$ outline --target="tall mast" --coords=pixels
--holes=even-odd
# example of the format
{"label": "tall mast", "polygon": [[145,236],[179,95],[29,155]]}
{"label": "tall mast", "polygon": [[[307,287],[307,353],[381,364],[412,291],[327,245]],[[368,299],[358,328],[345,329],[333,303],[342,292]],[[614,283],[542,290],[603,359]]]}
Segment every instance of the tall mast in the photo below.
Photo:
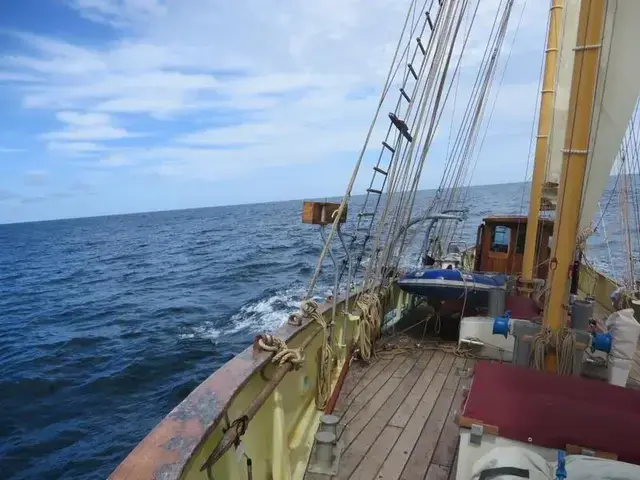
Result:
{"label": "tall mast", "polygon": [[564,0],[551,0],[544,65],[544,71],[541,94],[538,130],[534,159],[534,164],[530,197],[525,246],[523,258],[523,282],[527,293],[531,291],[531,280],[536,276],[534,267],[542,189],[546,173],[546,159],[552,122],[552,114],[555,95],[556,76],[559,50],[559,33],[562,26],[562,11],[564,7]]}
{"label": "tall mast", "polygon": [[[568,278],[576,246],[584,181],[589,151],[592,118],[599,65],[599,60],[607,2],[600,0],[582,0],[580,8],[569,108],[563,153],[563,158],[551,260],[549,272],[549,296],[546,303],[543,321],[544,325],[556,330],[565,325]],[[555,369],[555,363],[551,355],[547,359],[547,368]]]}

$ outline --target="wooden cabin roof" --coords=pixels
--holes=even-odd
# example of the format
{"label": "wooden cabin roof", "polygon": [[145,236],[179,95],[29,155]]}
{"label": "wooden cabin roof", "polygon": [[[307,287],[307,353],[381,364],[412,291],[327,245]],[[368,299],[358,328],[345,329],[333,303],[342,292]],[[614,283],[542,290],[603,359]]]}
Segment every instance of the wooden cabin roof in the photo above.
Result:
{"label": "wooden cabin roof", "polygon": [[[527,223],[529,217],[522,215],[492,215],[487,217],[483,218],[483,222],[488,223],[503,223],[507,224],[512,223],[518,224]],[[538,220],[546,226],[550,226],[554,223],[552,219],[545,218],[541,218]]]}

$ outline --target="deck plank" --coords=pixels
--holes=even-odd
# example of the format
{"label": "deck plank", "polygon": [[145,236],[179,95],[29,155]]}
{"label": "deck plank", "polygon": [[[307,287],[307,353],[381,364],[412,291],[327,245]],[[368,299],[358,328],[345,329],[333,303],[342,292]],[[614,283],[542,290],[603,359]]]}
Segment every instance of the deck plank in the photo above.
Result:
{"label": "deck plank", "polygon": [[365,405],[367,405],[376,394],[396,371],[404,361],[406,359],[402,355],[398,355],[389,361],[379,374],[354,398],[342,416],[342,423],[349,423]]}
{"label": "deck plank", "polygon": [[371,448],[350,478],[350,480],[371,480],[375,479],[377,472],[389,453],[390,448],[396,441],[402,432],[401,428],[390,426],[386,426],[382,432],[377,438]]}
{"label": "deck plank", "polygon": [[[470,383],[470,378],[461,378],[450,408],[449,413],[432,459],[432,463],[446,467],[451,467],[453,462],[458,445],[459,437],[459,427],[457,423],[456,418],[463,401],[464,390]],[[469,358],[465,363],[464,367],[467,369],[472,368],[475,361]]]}
{"label": "deck plank", "polygon": [[[398,387],[377,412],[373,413],[365,428],[361,430],[357,436],[350,436],[353,431],[346,434],[350,443],[344,452],[341,460],[340,469],[340,478],[348,478],[357,467],[360,462],[377,438],[385,428],[386,424],[396,411],[423,372],[424,367],[433,354],[431,351],[424,351],[421,355],[415,362],[414,366],[404,378]],[[389,445],[387,451],[392,447]]]}
{"label": "deck plank", "polygon": [[457,471],[458,457],[458,451],[459,445],[457,445],[452,465],[450,469],[449,474],[448,480],[456,480]]}
{"label": "deck plank", "polygon": [[420,477],[421,479],[424,478],[424,480],[448,480],[449,474],[449,468],[441,466],[442,465],[431,464],[428,469],[425,477]]}
{"label": "deck plank", "polygon": [[[449,371],[445,382],[441,390],[436,402],[414,446],[400,478],[403,480],[421,480],[425,478],[425,472],[430,469],[431,460],[438,443],[440,436],[449,413],[452,402],[457,389],[460,378],[457,374],[458,369],[463,368],[465,363],[464,359],[458,358],[453,363]],[[444,465],[444,469],[448,471],[448,465]],[[433,469],[434,473],[439,470]]]}
{"label": "deck plank", "polygon": [[370,368],[355,360],[351,360],[351,364],[349,365],[349,369],[342,385],[338,402],[339,404],[342,399],[343,403],[349,396],[363,378],[363,377]]}
{"label": "deck plank", "polygon": [[343,435],[343,441],[346,447],[357,437],[387,400],[397,389],[401,383],[401,379],[391,377],[371,399],[370,401],[366,403],[360,411],[355,415],[351,421],[347,423]]}
{"label": "deck plank", "polygon": [[342,412],[346,411],[349,406],[359,393],[367,387],[389,363],[389,360],[381,360],[376,361],[369,365],[366,365],[361,362],[354,362],[349,371],[345,383],[348,378],[350,382],[355,381],[355,383],[350,390],[343,389],[339,396],[336,409]]}
{"label": "deck plank", "polygon": [[404,356],[405,360],[404,361],[397,370],[393,373],[392,377],[403,378],[406,376],[413,367],[416,362],[417,357],[413,356]]}
{"label": "deck plank", "polygon": [[417,380],[415,385],[409,393],[404,401],[389,423],[390,425],[404,428],[427,389],[429,385],[436,373],[444,357],[442,352],[436,351],[432,356],[420,378]]}
{"label": "deck plank", "polygon": [[428,387],[406,425],[403,431],[383,465],[378,474],[377,480],[398,480],[412,451],[414,446],[419,438],[425,424],[436,404],[438,398],[448,376],[448,372],[451,368],[454,362],[454,355],[447,354],[443,359]]}

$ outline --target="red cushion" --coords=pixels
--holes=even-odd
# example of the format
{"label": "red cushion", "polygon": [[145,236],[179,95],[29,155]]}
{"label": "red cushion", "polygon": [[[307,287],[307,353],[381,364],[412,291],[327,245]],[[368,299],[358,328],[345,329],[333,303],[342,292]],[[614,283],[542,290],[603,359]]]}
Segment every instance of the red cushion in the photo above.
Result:
{"label": "red cushion", "polygon": [[532,443],[544,447],[564,450],[570,444],[617,454],[619,460],[640,465],[640,441],[635,437],[640,430],[640,391],[610,385],[600,381],[545,373],[509,364],[483,362],[476,363],[470,389],[462,412],[463,416],[487,425],[496,426],[501,437]]}

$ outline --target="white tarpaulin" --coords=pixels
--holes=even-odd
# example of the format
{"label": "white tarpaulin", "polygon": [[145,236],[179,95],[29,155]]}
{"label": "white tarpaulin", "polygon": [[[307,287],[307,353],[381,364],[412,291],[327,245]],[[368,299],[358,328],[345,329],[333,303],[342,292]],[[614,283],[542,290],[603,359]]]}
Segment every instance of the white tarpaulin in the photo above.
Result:
{"label": "white tarpaulin", "polygon": [[[521,480],[525,478],[532,480],[551,480],[556,478],[557,462],[548,462],[539,454],[525,448],[512,446],[514,447],[498,447],[491,450],[477,461],[473,466],[470,480]],[[571,455],[566,457],[565,464],[568,480],[640,480],[640,466],[617,461],[581,455]]]}

